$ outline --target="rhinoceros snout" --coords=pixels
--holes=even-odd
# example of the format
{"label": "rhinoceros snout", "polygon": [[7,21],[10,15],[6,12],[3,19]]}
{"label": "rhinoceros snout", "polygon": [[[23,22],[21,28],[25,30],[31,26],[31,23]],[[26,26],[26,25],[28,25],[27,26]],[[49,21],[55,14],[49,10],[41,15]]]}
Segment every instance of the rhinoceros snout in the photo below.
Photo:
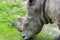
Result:
{"label": "rhinoceros snout", "polygon": [[23,35],[21,36],[25,39],[23,40],[29,40],[34,38],[32,38],[27,36],[23,36]]}
{"label": "rhinoceros snout", "polygon": [[30,38],[25,36],[21,36],[25,39],[23,40],[29,40]]}

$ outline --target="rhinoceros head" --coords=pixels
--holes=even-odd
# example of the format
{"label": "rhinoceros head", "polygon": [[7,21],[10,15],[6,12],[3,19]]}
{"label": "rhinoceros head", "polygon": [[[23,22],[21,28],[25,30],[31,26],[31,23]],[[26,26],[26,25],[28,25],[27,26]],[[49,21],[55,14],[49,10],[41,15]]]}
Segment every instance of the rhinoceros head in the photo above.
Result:
{"label": "rhinoceros head", "polygon": [[39,1],[37,0],[29,0],[27,7],[27,16],[25,17],[16,17],[20,20],[18,21],[20,22],[16,23],[10,20],[10,23],[15,26],[16,29],[22,32],[22,35],[25,40],[27,40],[31,38],[40,32],[42,28],[43,24],[43,23],[40,19],[40,11],[41,13],[40,8],[40,0]]}

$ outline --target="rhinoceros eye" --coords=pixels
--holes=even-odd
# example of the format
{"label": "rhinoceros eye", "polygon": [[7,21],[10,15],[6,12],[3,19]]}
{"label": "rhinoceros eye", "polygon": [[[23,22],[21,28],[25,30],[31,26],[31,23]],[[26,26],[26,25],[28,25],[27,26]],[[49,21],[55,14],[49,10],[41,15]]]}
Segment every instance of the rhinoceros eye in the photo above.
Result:
{"label": "rhinoceros eye", "polygon": [[26,23],[25,23],[24,27],[25,25],[26,27],[30,24]]}
{"label": "rhinoceros eye", "polygon": [[27,20],[26,20],[24,24],[24,26],[28,26],[29,24]]}

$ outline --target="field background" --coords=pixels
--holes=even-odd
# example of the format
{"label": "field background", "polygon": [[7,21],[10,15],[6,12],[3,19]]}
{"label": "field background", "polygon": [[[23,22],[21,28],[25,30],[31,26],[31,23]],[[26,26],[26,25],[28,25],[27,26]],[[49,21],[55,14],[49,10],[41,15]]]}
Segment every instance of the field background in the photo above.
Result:
{"label": "field background", "polygon": [[[16,15],[24,16],[26,14],[26,10],[24,6],[26,2],[26,0],[0,0],[0,40],[24,40],[22,37],[22,36],[21,32],[17,31],[14,27],[15,26],[13,26],[9,23],[8,19],[11,19],[16,22],[18,21],[16,17]],[[35,37],[36,38],[32,40],[54,40],[54,38],[57,34],[57,31],[56,31],[52,29],[57,27],[56,26],[55,24],[49,24],[46,28],[45,26],[42,31]],[[47,27],[50,26],[52,27]]]}

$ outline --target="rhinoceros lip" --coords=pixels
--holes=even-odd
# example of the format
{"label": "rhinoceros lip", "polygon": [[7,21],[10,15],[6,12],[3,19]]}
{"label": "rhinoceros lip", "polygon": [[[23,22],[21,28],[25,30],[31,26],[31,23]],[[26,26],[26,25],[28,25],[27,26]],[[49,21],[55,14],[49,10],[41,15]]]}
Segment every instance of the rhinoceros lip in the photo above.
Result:
{"label": "rhinoceros lip", "polygon": [[26,40],[30,40],[34,38],[32,37],[28,38],[30,37],[28,37],[23,38]]}

